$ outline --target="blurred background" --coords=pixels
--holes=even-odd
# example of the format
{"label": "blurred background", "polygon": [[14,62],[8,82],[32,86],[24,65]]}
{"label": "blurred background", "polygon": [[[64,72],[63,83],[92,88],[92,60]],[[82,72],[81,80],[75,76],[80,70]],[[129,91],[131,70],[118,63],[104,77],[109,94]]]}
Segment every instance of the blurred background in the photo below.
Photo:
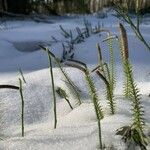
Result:
{"label": "blurred background", "polygon": [[[3,16],[4,12],[7,12],[19,14],[29,14],[34,13],[50,15],[62,15],[66,13],[72,13],[81,14],[97,12],[98,11],[105,7],[109,7],[113,6],[113,2],[116,2],[121,4],[124,5],[126,1],[127,1],[131,11],[134,10],[136,1],[137,0],[0,0],[0,15]],[[150,0],[141,0],[141,9],[144,13],[146,12],[150,12]]]}

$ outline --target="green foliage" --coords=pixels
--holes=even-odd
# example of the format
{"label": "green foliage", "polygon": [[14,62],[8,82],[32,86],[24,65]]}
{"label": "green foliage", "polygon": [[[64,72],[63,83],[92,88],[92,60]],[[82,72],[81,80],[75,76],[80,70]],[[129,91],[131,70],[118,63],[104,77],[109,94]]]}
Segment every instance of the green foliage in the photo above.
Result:
{"label": "green foliage", "polygon": [[100,105],[99,101],[99,97],[98,97],[94,83],[91,77],[88,69],[86,69],[85,75],[85,79],[86,79],[89,90],[89,92],[91,96],[91,98],[93,101],[96,113],[99,120],[103,118],[104,116],[102,111],[102,107]]}
{"label": "green foliage", "polygon": [[[109,49],[110,57],[110,67],[108,67],[107,63],[104,62],[102,58],[101,48],[100,47],[98,43],[97,45],[98,53],[99,59],[98,57],[99,63],[99,65],[97,69],[96,67],[96,72],[98,75],[104,82],[106,86],[106,97],[108,101],[108,103],[110,107],[111,114],[115,114],[115,108],[114,93],[115,80],[114,73],[114,58],[113,54],[112,41],[110,41],[109,43],[110,51]],[[94,70],[95,72],[95,69]]]}
{"label": "green foliage", "polygon": [[129,76],[127,68],[129,56],[129,54],[128,50],[129,52],[128,43],[126,31],[123,25],[121,23],[119,24],[120,36],[119,41],[120,47],[121,61],[122,61],[124,76],[124,88],[123,86],[124,92],[124,96],[127,98],[131,97],[130,96],[130,91],[132,90],[130,85],[129,84]]}
{"label": "green foliage", "polygon": [[115,78],[115,60],[113,46],[113,40],[114,39],[110,38],[109,37],[111,37],[111,34],[109,34],[109,36],[107,42],[109,47],[109,57],[110,63],[109,67],[110,73],[110,82],[111,90],[114,91],[116,79]]}
{"label": "green foliage", "polygon": [[109,102],[111,109],[111,113],[114,114],[115,112],[115,107],[114,96],[115,82],[116,84],[115,73],[115,60],[114,55],[113,44],[113,40],[114,39],[110,38],[109,37],[111,37],[111,33],[109,33],[109,34],[107,42],[109,47],[109,61],[110,59],[109,69],[107,64],[105,65],[106,69],[104,70],[107,70],[107,74],[108,78],[109,86],[107,86],[107,98],[109,101]]}
{"label": "green foliage", "polygon": [[132,101],[132,105],[133,119],[133,123],[134,127],[142,131],[143,131],[143,126],[145,123],[144,119],[143,118],[144,114],[143,109],[143,107],[141,103],[141,98],[139,92],[139,91],[135,82],[134,83],[132,68],[130,64],[129,63],[128,61],[126,64],[126,70],[129,77],[129,84],[130,90],[130,94],[129,96]]}
{"label": "green foliage", "polygon": [[[145,142],[146,137],[144,134],[143,130],[145,122],[144,118],[144,114],[143,107],[141,103],[141,98],[139,92],[139,91],[133,77],[133,74],[132,67],[129,61],[129,56],[127,36],[126,31],[122,24],[120,24],[119,29],[120,27],[121,37],[120,39],[121,43],[121,55],[123,64],[124,72],[127,82],[125,86],[127,86],[125,89],[127,93],[125,93],[131,101],[132,103],[132,115],[133,119],[132,124],[132,128],[130,129],[123,127],[123,128],[122,132],[124,133],[123,136],[123,138],[128,139],[134,139],[132,140],[142,148],[140,149],[146,149],[146,144],[147,146],[146,140]],[[128,134],[129,130],[132,133]]]}
{"label": "green foliage", "polygon": [[134,142],[141,147],[142,150],[145,150],[146,148],[147,142],[146,137],[143,131],[144,125],[145,125],[144,114],[143,107],[141,103],[141,98],[139,92],[139,91],[135,82],[133,76],[132,68],[128,60],[127,59],[125,66],[126,73],[128,76],[128,81],[129,91],[128,96],[132,103],[132,114],[133,120],[132,127],[130,132],[131,132],[130,136],[126,135],[123,135],[126,137],[122,137],[129,140],[133,139]]}
{"label": "green foliage", "polygon": [[67,61],[65,64],[68,66],[76,68],[80,70],[84,73],[87,84],[89,89],[89,93],[91,97],[92,101],[93,102],[96,115],[97,119],[99,134],[99,138],[100,148],[103,149],[103,147],[101,135],[101,125],[100,120],[103,119],[104,116],[101,105],[100,106],[99,98],[97,93],[96,88],[94,84],[93,80],[90,74],[90,72],[86,65],[86,64],[83,63],[83,62],[75,60],[69,60],[71,61]]}

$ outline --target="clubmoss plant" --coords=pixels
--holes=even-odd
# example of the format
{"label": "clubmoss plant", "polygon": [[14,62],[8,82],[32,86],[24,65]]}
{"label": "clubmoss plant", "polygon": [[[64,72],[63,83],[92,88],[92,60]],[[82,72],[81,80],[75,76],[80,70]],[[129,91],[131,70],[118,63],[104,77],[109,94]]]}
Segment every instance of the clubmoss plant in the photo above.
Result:
{"label": "clubmoss plant", "polygon": [[[108,67],[109,65],[110,75],[110,85],[113,92],[114,90],[116,81],[115,74],[116,70],[115,69],[115,58],[113,46],[113,39],[117,38],[116,37],[116,35],[112,35],[112,33],[108,30],[104,30],[101,32],[106,32],[108,37],[107,38],[103,40],[103,42],[107,42],[109,49],[109,63]],[[97,48],[99,48],[98,46]],[[99,50],[98,51],[99,53]]]}
{"label": "clubmoss plant", "polygon": [[[107,98],[110,109],[111,114],[115,114],[115,107],[114,92],[115,79],[114,74],[114,61],[113,52],[109,52],[111,53],[109,54],[113,56],[110,56],[110,63],[111,61],[110,66],[112,67],[108,67],[107,63],[106,63],[103,61],[101,49],[99,44],[97,44],[98,56],[98,67],[95,68],[92,72],[96,71],[97,75],[103,80],[106,86],[106,98]],[[112,51],[112,47],[111,50],[109,51]]]}
{"label": "clubmoss plant", "polygon": [[113,91],[114,91],[116,79],[115,78],[115,59],[113,47],[113,38],[110,37],[112,37],[111,32],[108,36],[108,40],[107,41],[109,48],[109,53],[110,67],[109,66],[110,70],[110,80],[111,84],[110,84],[112,92]]}
{"label": "clubmoss plant", "polygon": [[122,63],[123,67],[124,75],[124,96],[127,98],[131,97],[130,96],[130,91],[133,89],[129,89],[132,87],[129,85],[129,78],[128,71],[126,69],[128,68],[126,67],[128,62],[129,57],[128,50],[129,52],[127,37],[126,31],[122,24],[121,23],[119,24],[120,36],[119,40],[120,46],[120,50]]}
{"label": "clubmoss plant", "polygon": [[103,80],[106,86],[106,97],[108,101],[108,104],[110,108],[110,112],[113,116],[115,113],[115,104],[114,95],[112,94],[114,94],[112,90],[109,82],[103,74],[98,70],[96,70],[97,75]]}
{"label": "clubmoss plant", "polygon": [[[116,81],[115,72],[116,72],[115,63],[115,58],[113,46],[113,39],[116,39],[117,37],[116,35],[112,35],[112,34],[109,30],[105,29],[101,29],[101,32],[106,32],[107,34],[107,38],[103,40],[103,42],[107,42],[109,49],[109,65],[108,65],[110,72],[110,77],[111,87],[114,91]],[[102,53],[99,51],[101,50],[99,45],[97,45],[98,53]],[[100,59],[98,60],[102,59],[102,57],[97,59]]]}
{"label": "clubmoss plant", "polygon": [[[137,145],[141,147],[141,150],[146,150],[147,143],[147,139],[145,135],[143,129],[144,131],[144,126],[145,124],[143,107],[141,103],[141,98],[139,90],[134,80],[133,75],[132,67],[129,60],[129,54],[128,49],[127,36],[126,31],[122,24],[120,24],[121,35],[123,35],[125,36],[120,38],[125,41],[123,42],[122,40],[122,44],[126,44],[123,48],[121,53],[123,58],[123,64],[125,75],[127,76],[128,80],[129,91],[128,96],[132,103],[132,115],[133,119],[132,124],[133,125],[129,126],[131,128],[122,127],[121,129],[120,128],[118,133],[117,131],[117,134],[122,135],[124,139],[125,137],[126,141],[131,140],[133,140]],[[121,131],[120,133],[120,129]]]}
{"label": "clubmoss plant", "polygon": [[101,125],[100,121],[104,116],[102,109],[102,107],[101,107],[99,102],[99,98],[97,94],[96,88],[93,81],[91,76],[90,73],[89,69],[87,68],[86,64],[85,64],[82,62],[74,60],[70,60],[65,63],[68,66],[76,68],[80,70],[84,73],[86,81],[87,81],[87,86],[88,84],[89,91],[92,101],[93,102],[96,115],[97,119],[99,133],[99,137],[100,149],[104,149],[103,148],[101,133]]}
{"label": "clubmoss plant", "polygon": [[[49,49],[48,52],[50,56],[51,54],[51,56],[54,60],[56,64],[60,70],[67,81],[67,82],[71,87],[73,90],[76,96],[78,101],[77,102],[78,106],[79,105],[82,103],[80,97],[80,91],[75,84],[69,77],[62,67],[62,66],[59,59],[57,58],[56,57]],[[39,46],[45,51],[48,49],[42,46]]]}

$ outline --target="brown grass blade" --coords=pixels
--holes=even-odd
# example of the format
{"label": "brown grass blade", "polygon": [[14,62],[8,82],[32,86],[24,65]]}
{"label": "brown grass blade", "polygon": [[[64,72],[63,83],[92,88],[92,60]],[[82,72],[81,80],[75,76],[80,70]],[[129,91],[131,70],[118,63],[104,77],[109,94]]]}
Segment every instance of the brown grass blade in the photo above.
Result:
{"label": "brown grass blade", "polygon": [[122,24],[120,22],[119,26],[120,34],[120,38],[121,46],[123,57],[124,59],[128,59],[129,57],[129,53],[128,42],[126,30]]}

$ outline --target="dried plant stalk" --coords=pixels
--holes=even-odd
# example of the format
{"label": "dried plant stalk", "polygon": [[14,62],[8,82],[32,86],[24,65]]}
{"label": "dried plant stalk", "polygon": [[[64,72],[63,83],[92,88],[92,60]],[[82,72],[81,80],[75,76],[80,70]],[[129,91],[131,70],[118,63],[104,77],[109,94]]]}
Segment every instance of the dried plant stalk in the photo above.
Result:
{"label": "dried plant stalk", "polygon": [[120,42],[120,46],[121,56],[123,68],[125,78],[124,81],[124,94],[126,98],[129,98],[130,92],[131,91],[129,83],[129,75],[127,73],[128,71],[126,70],[127,68],[129,56],[128,41],[126,31],[123,25],[121,23],[119,24],[120,36],[119,40]]}
{"label": "dried plant stalk", "polygon": [[124,59],[128,59],[129,57],[128,50],[129,52],[128,43],[126,31],[123,25],[120,23],[119,25],[120,35],[121,33],[120,40],[121,44],[122,54]]}

